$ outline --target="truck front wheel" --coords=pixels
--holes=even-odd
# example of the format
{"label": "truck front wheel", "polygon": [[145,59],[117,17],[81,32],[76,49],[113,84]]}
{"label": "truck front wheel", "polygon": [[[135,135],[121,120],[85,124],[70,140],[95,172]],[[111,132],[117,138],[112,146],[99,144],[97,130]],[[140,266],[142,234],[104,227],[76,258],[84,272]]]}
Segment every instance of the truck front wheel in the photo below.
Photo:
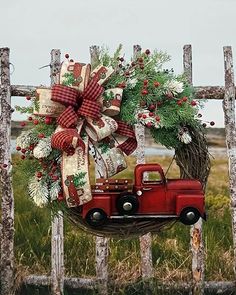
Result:
{"label": "truck front wheel", "polygon": [[119,213],[119,214],[124,215],[129,215],[133,214],[137,212],[139,207],[139,203],[136,197],[136,196],[129,194],[121,196],[117,199],[117,209]]}
{"label": "truck front wheel", "polygon": [[199,219],[200,218],[200,214],[198,210],[195,208],[189,207],[184,209],[183,209],[180,215],[180,220],[183,224],[188,225],[192,225],[196,223]]}
{"label": "truck front wheel", "polygon": [[94,208],[87,213],[86,217],[86,221],[90,226],[94,227],[101,226],[106,222],[107,216],[105,212],[102,209],[98,208]]}

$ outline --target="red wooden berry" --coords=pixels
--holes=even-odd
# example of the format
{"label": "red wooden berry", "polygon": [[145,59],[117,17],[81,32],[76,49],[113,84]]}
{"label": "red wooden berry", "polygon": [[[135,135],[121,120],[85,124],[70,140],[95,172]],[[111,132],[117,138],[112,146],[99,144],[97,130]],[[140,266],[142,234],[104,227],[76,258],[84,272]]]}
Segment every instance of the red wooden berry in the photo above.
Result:
{"label": "red wooden berry", "polygon": [[148,122],[146,125],[146,127],[150,128],[154,125],[150,122]]}
{"label": "red wooden berry", "polygon": [[69,54],[65,54],[65,58],[69,59],[67,58],[69,58]]}
{"label": "red wooden berry", "polygon": [[40,133],[39,135],[38,133],[38,138],[44,138],[46,136],[42,133]]}
{"label": "red wooden berry", "polygon": [[177,103],[180,107],[182,104],[182,100],[178,100]]}
{"label": "red wooden berry", "polygon": [[144,64],[141,64],[140,67],[140,69],[144,69]]}
{"label": "red wooden berry", "polygon": [[50,117],[46,117],[44,121],[45,121],[45,124],[50,125],[52,122],[52,118]]}
{"label": "red wooden berry", "polygon": [[148,49],[147,48],[145,52],[148,56],[150,54],[150,50]]}
{"label": "red wooden berry", "polygon": [[155,110],[156,106],[155,104],[150,104],[152,105],[149,105],[148,109],[149,107],[149,110]]}
{"label": "red wooden berry", "polygon": [[200,119],[202,116],[202,114],[199,113],[198,116]]}
{"label": "red wooden berry", "polygon": [[7,164],[3,164],[3,168],[7,168],[9,166]]}
{"label": "red wooden berry", "polygon": [[29,118],[28,116],[28,120],[31,121],[34,119],[30,116]]}
{"label": "red wooden berry", "polygon": [[21,151],[23,154],[26,153],[26,149],[21,149]]}
{"label": "red wooden berry", "polygon": [[208,124],[204,123],[201,125],[205,128],[207,125]]}
{"label": "red wooden berry", "polygon": [[27,101],[28,100],[31,100],[31,97],[30,96],[26,96]]}
{"label": "red wooden berry", "polygon": [[188,100],[188,96],[187,98],[186,96],[182,98],[182,101],[185,102]]}
{"label": "red wooden berry", "polygon": [[74,60],[72,59],[70,59],[70,62],[74,62]]}
{"label": "red wooden berry", "polygon": [[143,58],[141,56],[139,59],[138,57],[138,62],[141,63],[143,63]]}
{"label": "red wooden berry", "polygon": [[147,117],[146,114],[143,114],[142,117],[144,119],[148,118]]}
{"label": "red wooden berry", "polygon": [[153,111],[152,113],[151,111],[149,114],[150,117],[153,117],[154,115]]}
{"label": "red wooden berry", "polygon": [[148,80],[144,80],[143,83],[145,86],[148,84]]}
{"label": "red wooden berry", "polygon": [[23,160],[27,157],[25,155],[21,155],[21,159]]}
{"label": "red wooden berry", "polygon": [[135,62],[132,62],[131,65],[132,66],[134,67],[136,64]]}
{"label": "red wooden berry", "polygon": [[17,151],[20,151],[21,149],[20,145],[19,147],[18,145],[16,148]]}
{"label": "red wooden berry", "polygon": [[37,119],[33,121],[34,125],[38,125],[39,123],[39,121]]}
{"label": "red wooden berry", "polygon": [[160,117],[158,116],[157,115],[155,119],[158,123],[160,121]]}
{"label": "red wooden berry", "polygon": [[147,89],[143,89],[141,92],[142,95],[147,95],[148,93]]}
{"label": "red wooden berry", "polygon": [[43,172],[37,172],[36,176],[39,178],[41,178],[43,174],[41,173]]}
{"label": "red wooden berry", "polygon": [[157,81],[156,81],[152,84],[154,84],[154,87],[159,87],[160,85],[161,84]]}
{"label": "red wooden berry", "polygon": [[215,124],[214,120],[213,122],[212,120],[210,123],[211,126],[214,126]]}
{"label": "red wooden berry", "polygon": [[157,102],[157,106],[161,106],[162,104],[162,102]]}
{"label": "red wooden berry", "polygon": [[34,148],[33,144],[32,146],[31,144],[29,147],[29,151],[30,149],[32,151]]}
{"label": "red wooden berry", "polygon": [[122,56],[119,60],[122,62],[124,62],[124,58]]}
{"label": "red wooden berry", "polygon": [[22,127],[26,126],[26,123],[25,122],[21,122],[20,125]]}
{"label": "red wooden berry", "polygon": [[191,104],[192,106],[196,106],[197,105],[196,101],[192,101]]}
{"label": "red wooden berry", "polygon": [[140,112],[138,115],[138,118],[141,118],[142,116],[142,114]]}

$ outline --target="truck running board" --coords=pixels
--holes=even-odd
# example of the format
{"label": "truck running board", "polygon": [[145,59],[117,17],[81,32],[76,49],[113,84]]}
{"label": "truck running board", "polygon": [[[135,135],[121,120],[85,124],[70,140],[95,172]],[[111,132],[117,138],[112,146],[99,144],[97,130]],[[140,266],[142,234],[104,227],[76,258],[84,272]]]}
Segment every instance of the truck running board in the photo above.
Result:
{"label": "truck running board", "polygon": [[174,215],[123,215],[125,216],[117,215],[113,215],[109,217],[112,219],[133,219],[148,218],[148,219],[151,218],[176,218],[180,216]]}

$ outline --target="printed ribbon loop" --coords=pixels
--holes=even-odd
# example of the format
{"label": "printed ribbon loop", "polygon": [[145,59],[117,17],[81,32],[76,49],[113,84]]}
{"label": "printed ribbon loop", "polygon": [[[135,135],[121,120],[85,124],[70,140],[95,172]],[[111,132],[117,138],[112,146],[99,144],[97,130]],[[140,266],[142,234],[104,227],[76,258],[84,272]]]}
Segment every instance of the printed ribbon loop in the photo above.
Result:
{"label": "printed ribbon loop", "polygon": [[[116,89],[107,90],[103,97],[113,97],[110,101],[102,101],[102,95],[104,91],[102,85],[110,76],[113,72],[112,68],[98,67],[90,74],[91,66],[77,63],[73,63],[67,67],[63,63],[60,75],[60,83],[64,83],[64,78],[69,76],[71,80],[75,79],[76,83],[70,86],[60,85],[54,85],[51,90],[51,100],[56,104],[62,105],[62,112],[58,114],[57,120],[58,126],[51,139],[51,144],[53,148],[58,149],[62,151],[62,164],[61,169],[63,190],[69,207],[77,206],[90,201],[92,197],[91,188],[89,182],[88,155],[88,146],[90,142],[97,146],[100,157],[104,164],[107,171],[107,175],[111,176],[126,168],[126,164],[123,152],[127,155],[131,154],[136,148],[137,144],[134,131],[130,126],[123,122],[114,120],[111,116],[117,115],[119,111],[122,93],[122,90]],[[116,147],[110,138],[113,133],[126,137],[125,141]],[[111,107],[108,106],[108,102],[112,103]],[[108,144],[105,139],[109,139]],[[104,171],[100,172],[104,175]]]}

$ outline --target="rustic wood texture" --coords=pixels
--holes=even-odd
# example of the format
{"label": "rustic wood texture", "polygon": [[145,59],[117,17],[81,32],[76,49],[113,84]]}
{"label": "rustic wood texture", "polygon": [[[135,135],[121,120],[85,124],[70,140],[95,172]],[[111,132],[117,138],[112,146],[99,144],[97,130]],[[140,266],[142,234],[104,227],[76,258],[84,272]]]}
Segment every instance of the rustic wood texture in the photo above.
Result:
{"label": "rustic wood texture", "polygon": [[14,293],[14,198],[13,193],[11,172],[12,168],[10,147],[11,129],[11,115],[12,111],[11,106],[10,79],[9,48],[0,48],[0,72],[1,76],[0,93],[0,184],[1,206],[1,217],[2,221],[1,232],[1,277],[0,275],[1,283],[1,294],[10,295]]}
{"label": "rustic wood texture", "polygon": [[[63,214],[60,210],[56,215],[52,215],[52,222],[51,226],[52,226],[51,249],[51,272],[52,294],[55,295],[59,295],[63,294],[64,286],[64,244],[63,221]],[[51,85],[59,83],[60,63],[60,54],[61,56],[60,50],[54,48],[51,52],[50,76],[51,80]]]}
{"label": "rustic wood texture", "polygon": [[[157,286],[153,285],[152,294],[162,294],[166,292],[168,294],[175,294],[186,294],[187,291],[191,294],[192,287],[191,283],[167,283]],[[231,281],[210,281],[205,283],[205,291],[209,294],[233,294],[235,290],[235,282]],[[96,289],[96,280],[92,279],[76,278],[71,278],[65,277],[65,287],[68,287],[72,289],[78,289],[82,288],[88,290],[92,290]],[[24,278],[23,283],[28,286],[34,286],[38,287],[43,286],[49,286],[51,281],[50,277],[42,275],[43,276],[37,276],[31,275]],[[123,287],[121,286],[113,285],[113,287]]]}
{"label": "rustic wood texture", "polygon": [[[148,283],[145,283],[146,294],[150,293],[151,278],[154,276],[152,258],[152,238],[151,233],[147,233],[139,238],[140,244],[141,267],[142,276],[143,280],[147,282]],[[136,162],[137,164],[141,164],[145,163],[145,127],[141,124],[136,124],[135,127],[135,132],[138,144],[135,154],[136,158]],[[134,45],[133,49],[133,53],[134,59],[141,51],[141,47],[138,45]]]}
{"label": "rustic wood texture", "polygon": [[[225,87],[223,86],[194,86],[195,94],[197,99],[216,100],[222,100],[224,99],[225,91]],[[37,86],[16,85],[11,85],[11,95],[14,96],[31,96],[35,95],[35,93]],[[47,88],[49,87],[43,86],[39,86],[42,88]]]}
{"label": "rustic wood texture", "polygon": [[225,122],[226,142],[228,156],[229,160],[228,164],[229,174],[229,183],[231,203],[232,219],[233,244],[234,254],[234,270],[236,276],[236,137],[235,114],[235,91],[234,76],[233,61],[232,48],[229,46],[223,48],[224,54],[225,81],[225,97],[223,101],[224,118]]}
{"label": "rustic wood texture", "polygon": [[[191,238],[190,240],[192,255],[192,269],[193,289],[192,294],[197,295],[204,295],[204,272],[205,268],[204,261],[204,247],[202,229],[202,221],[201,217],[195,225],[191,226],[190,234]],[[191,84],[193,83],[192,78],[192,49],[191,45],[185,45],[183,49],[183,63],[184,71],[187,77],[189,83]]]}
{"label": "rustic wood texture", "polygon": [[[105,237],[101,237],[97,236],[96,239],[96,246],[95,244],[96,250],[95,254],[96,272],[96,277],[98,290],[100,294],[104,294],[104,295],[108,294],[108,267],[109,245],[109,239]],[[92,69],[96,67],[99,63],[99,53],[100,51],[99,46],[94,45],[90,47],[90,53],[91,63]],[[106,171],[104,166],[103,161],[99,161],[99,159],[97,159],[95,167],[95,179],[100,178],[105,176],[101,175],[102,171]]]}
{"label": "rustic wood texture", "polygon": [[[95,279],[77,278],[69,277],[65,277],[64,279],[64,283],[65,287],[69,287],[73,289],[85,288],[89,290],[90,289],[95,289],[96,285],[96,281]],[[42,286],[50,286],[51,282],[51,278],[50,276],[42,275],[40,276],[30,275],[26,277],[25,277],[23,281],[24,284],[27,285],[32,285],[37,287]]]}

